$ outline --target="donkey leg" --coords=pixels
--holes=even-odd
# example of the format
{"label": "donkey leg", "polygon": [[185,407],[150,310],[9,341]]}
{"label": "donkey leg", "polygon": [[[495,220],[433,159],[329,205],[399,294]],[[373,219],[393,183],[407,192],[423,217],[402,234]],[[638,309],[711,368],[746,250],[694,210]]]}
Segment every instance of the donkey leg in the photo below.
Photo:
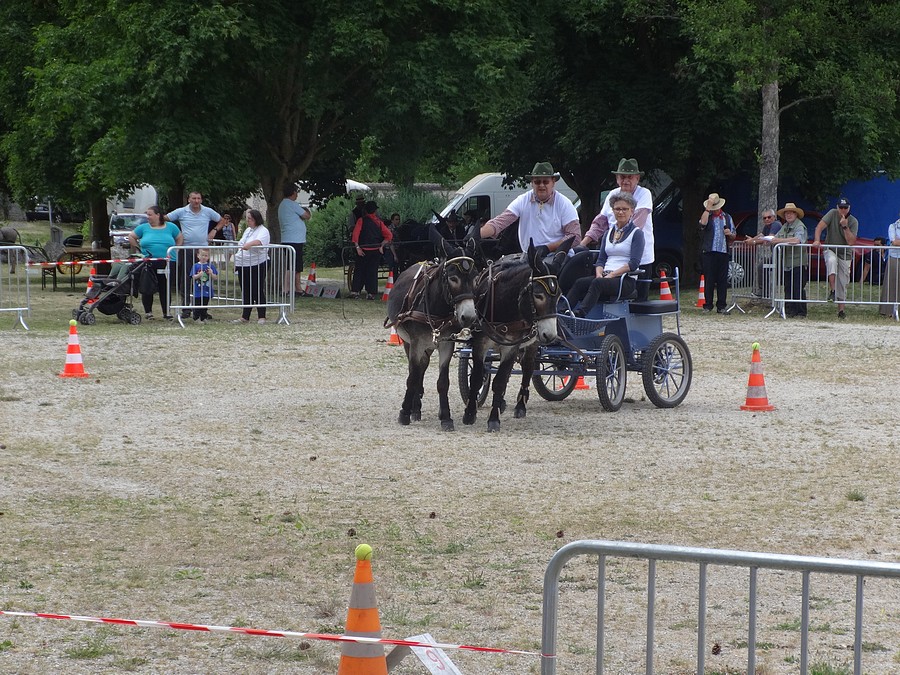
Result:
{"label": "donkey leg", "polygon": [[421,399],[423,388],[424,375],[429,363],[431,351],[427,350],[419,350],[411,349],[409,355],[409,364],[406,391],[398,420],[401,425],[408,425],[412,421],[419,421],[421,417]]}
{"label": "donkey leg", "polygon": [[522,378],[520,388],[517,397],[514,417],[518,419],[525,418],[527,413],[527,403],[529,398],[531,377],[534,371],[534,366],[537,349],[536,343],[525,348],[520,360],[522,372]]}
{"label": "donkey leg", "polygon": [[454,423],[450,412],[449,395],[450,378],[449,373],[450,362],[453,351],[453,344],[447,341],[443,341],[438,348],[439,358],[439,372],[437,382],[437,390],[439,398],[439,417],[441,421],[442,430],[447,431],[454,431]]}
{"label": "donkey leg", "polygon": [[515,360],[515,350],[503,350],[501,353],[501,362],[498,368],[492,384],[492,392],[493,394],[491,411],[488,420],[488,432],[500,431],[500,415],[505,408],[505,402],[504,398],[505,392]]}
{"label": "donkey leg", "polygon": [[464,413],[463,422],[466,425],[471,425],[475,423],[477,417],[478,401],[478,394],[481,390],[485,376],[485,367],[484,363],[485,347],[473,341],[472,345],[471,360],[472,367],[469,384],[469,394]]}

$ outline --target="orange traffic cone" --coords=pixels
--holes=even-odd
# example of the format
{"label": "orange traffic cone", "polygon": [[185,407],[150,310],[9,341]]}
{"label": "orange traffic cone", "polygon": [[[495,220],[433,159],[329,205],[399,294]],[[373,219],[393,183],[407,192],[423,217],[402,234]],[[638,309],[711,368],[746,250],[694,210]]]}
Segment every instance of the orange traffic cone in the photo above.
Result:
{"label": "orange traffic cone", "polygon": [[669,301],[675,300],[672,295],[667,281],[666,280],[666,273],[662,269],[660,272],[661,279],[660,280],[660,300]]}
{"label": "orange traffic cone", "polygon": [[386,286],[382,296],[382,301],[384,302],[388,301],[390,293],[393,288],[393,272],[389,272],[389,276],[388,277]]}
{"label": "orange traffic cone", "polygon": [[310,294],[314,294],[317,285],[316,276],[316,263],[312,261],[306,284],[305,293]]}
{"label": "orange traffic cone", "polygon": [[577,390],[589,390],[590,386],[586,382],[583,376],[578,376],[574,389]]}
{"label": "orange traffic cone", "polygon": [[387,344],[390,346],[401,346],[403,343],[402,339],[399,336],[394,326],[392,324],[389,339]]}
{"label": "orange traffic cone", "polygon": [[705,304],[706,301],[705,296],[705,280],[703,275],[701,275],[700,282],[698,300],[696,306],[698,308],[702,308]]}
{"label": "orange traffic cone", "polygon": [[740,406],[741,410],[750,411],[773,411],[775,407],[769,404],[765,385],[759,348],[760,348],[759,342],[755,342],[752,346],[753,350],[750,373],[748,383],[748,390],[745,404]]}
{"label": "orange traffic cone", "polygon": [[61,377],[76,377],[81,378],[89,376],[84,369],[79,340],[76,328],[77,322],[73,319],[69,321],[70,326],[68,344],[65,366],[63,372],[58,375]]}
{"label": "orange traffic cone", "polygon": [[[373,638],[381,638],[381,627],[376,602],[371,565],[372,548],[366,544],[360,544],[355,551],[357,561],[344,634],[350,636]],[[343,642],[341,656],[337,675],[387,675],[387,665],[383,645],[359,642]]]}

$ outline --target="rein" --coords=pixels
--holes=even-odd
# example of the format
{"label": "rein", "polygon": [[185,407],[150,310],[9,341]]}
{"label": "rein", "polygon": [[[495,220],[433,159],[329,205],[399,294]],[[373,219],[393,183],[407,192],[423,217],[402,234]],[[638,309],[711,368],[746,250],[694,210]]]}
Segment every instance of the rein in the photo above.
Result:
{"label": "rein", "polygon": [[[403,310],[399,312],[395,323],[399,324],[408,321],[412,321],[427,324],[431,329],[436,343],[440,334],[457,325],[453,308],[461,301],[474,298],[474,292],[464,292],[453,296],[450,291],[448,266],[456,267],[459,273],[464,276],[469,275],[474,267],[474,260],[464,255],[437,263],[421,262],[403,302]],[[428,291],[430,283],[438,279],[441,283],[441,295],[452,311],[447,315],[435,317],[430,309]],[[421,305],[423,309],[414,309]],[[389,324],[386,318],[385,327]]]}
{"label": "rein", "polygon": [[[501,277],[503,269],[495,274],[491,264],[486,271],[489,288],[491,317],[480,316],[484,331],[492,341],[501,346],[513,346],[529,342],[535,338],[537,331],[537,322],[555,315],[555,302],[553,309],[542,315],[537,315],[537,309],[534,298],[534,287],[536,283],[542,286],[549,296],[559,296],[559,288],[557,278],[553,275],[547,275],[536,277],[530,275],[528,284],[520,291],[518,298],[520,308],[526,292],[528,296],[531,319],[524,318],[508,322],[498,322],[492,320],[496,301],[495,293],[497,282]],[[521,334],[518,338],[507,337],[512,334]]]}

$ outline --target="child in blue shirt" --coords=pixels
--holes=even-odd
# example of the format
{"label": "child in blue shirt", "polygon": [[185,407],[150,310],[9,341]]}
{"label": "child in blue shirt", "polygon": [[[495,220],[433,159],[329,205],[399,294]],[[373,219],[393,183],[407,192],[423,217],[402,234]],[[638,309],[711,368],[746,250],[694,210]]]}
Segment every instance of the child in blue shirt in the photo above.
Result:
{"label": "child in blue shirt", "polygon": [[218,279],[218,271],[214,263],[210,263],[210,249],[200,248],[197,254],[198,261],[194,264],[191,272],[194,286],[194,301],[193,320],[205,324],[209,319],[207,307],[213,295],[213,280]]}

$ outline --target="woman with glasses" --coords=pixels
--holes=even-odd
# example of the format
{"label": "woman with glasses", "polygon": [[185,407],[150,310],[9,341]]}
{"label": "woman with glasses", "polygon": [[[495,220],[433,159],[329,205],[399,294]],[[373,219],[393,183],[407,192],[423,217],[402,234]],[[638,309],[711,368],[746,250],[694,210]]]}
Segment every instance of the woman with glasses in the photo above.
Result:
{"label": "woman with glasses", "polygon": [[781,223],[777,218],[774,209],[768,209],[763,212],[762,220],[763,224],[762,231],[746,241],[750,244],[761,246],[755,250],[756,269],[757,273],[753,293],[756,297],[771,299],[772,284],[771,271],[772,254],[770,246],[766,246],[781,229]]}
{"label": "woman with glasses", "polygon": [[610,204],[614,213],[615,223],[602,239],[596,264],[594,278],[587,277],[577,280],[566,297],[576,316],[585,317],[599,302],[633,298],[636,294],[636,280],[632,274],[638,270],[644,249],[644,232],[637,228],[633,220],[637,202],[631,194],[623,191],[617,191],[610,197]]}

